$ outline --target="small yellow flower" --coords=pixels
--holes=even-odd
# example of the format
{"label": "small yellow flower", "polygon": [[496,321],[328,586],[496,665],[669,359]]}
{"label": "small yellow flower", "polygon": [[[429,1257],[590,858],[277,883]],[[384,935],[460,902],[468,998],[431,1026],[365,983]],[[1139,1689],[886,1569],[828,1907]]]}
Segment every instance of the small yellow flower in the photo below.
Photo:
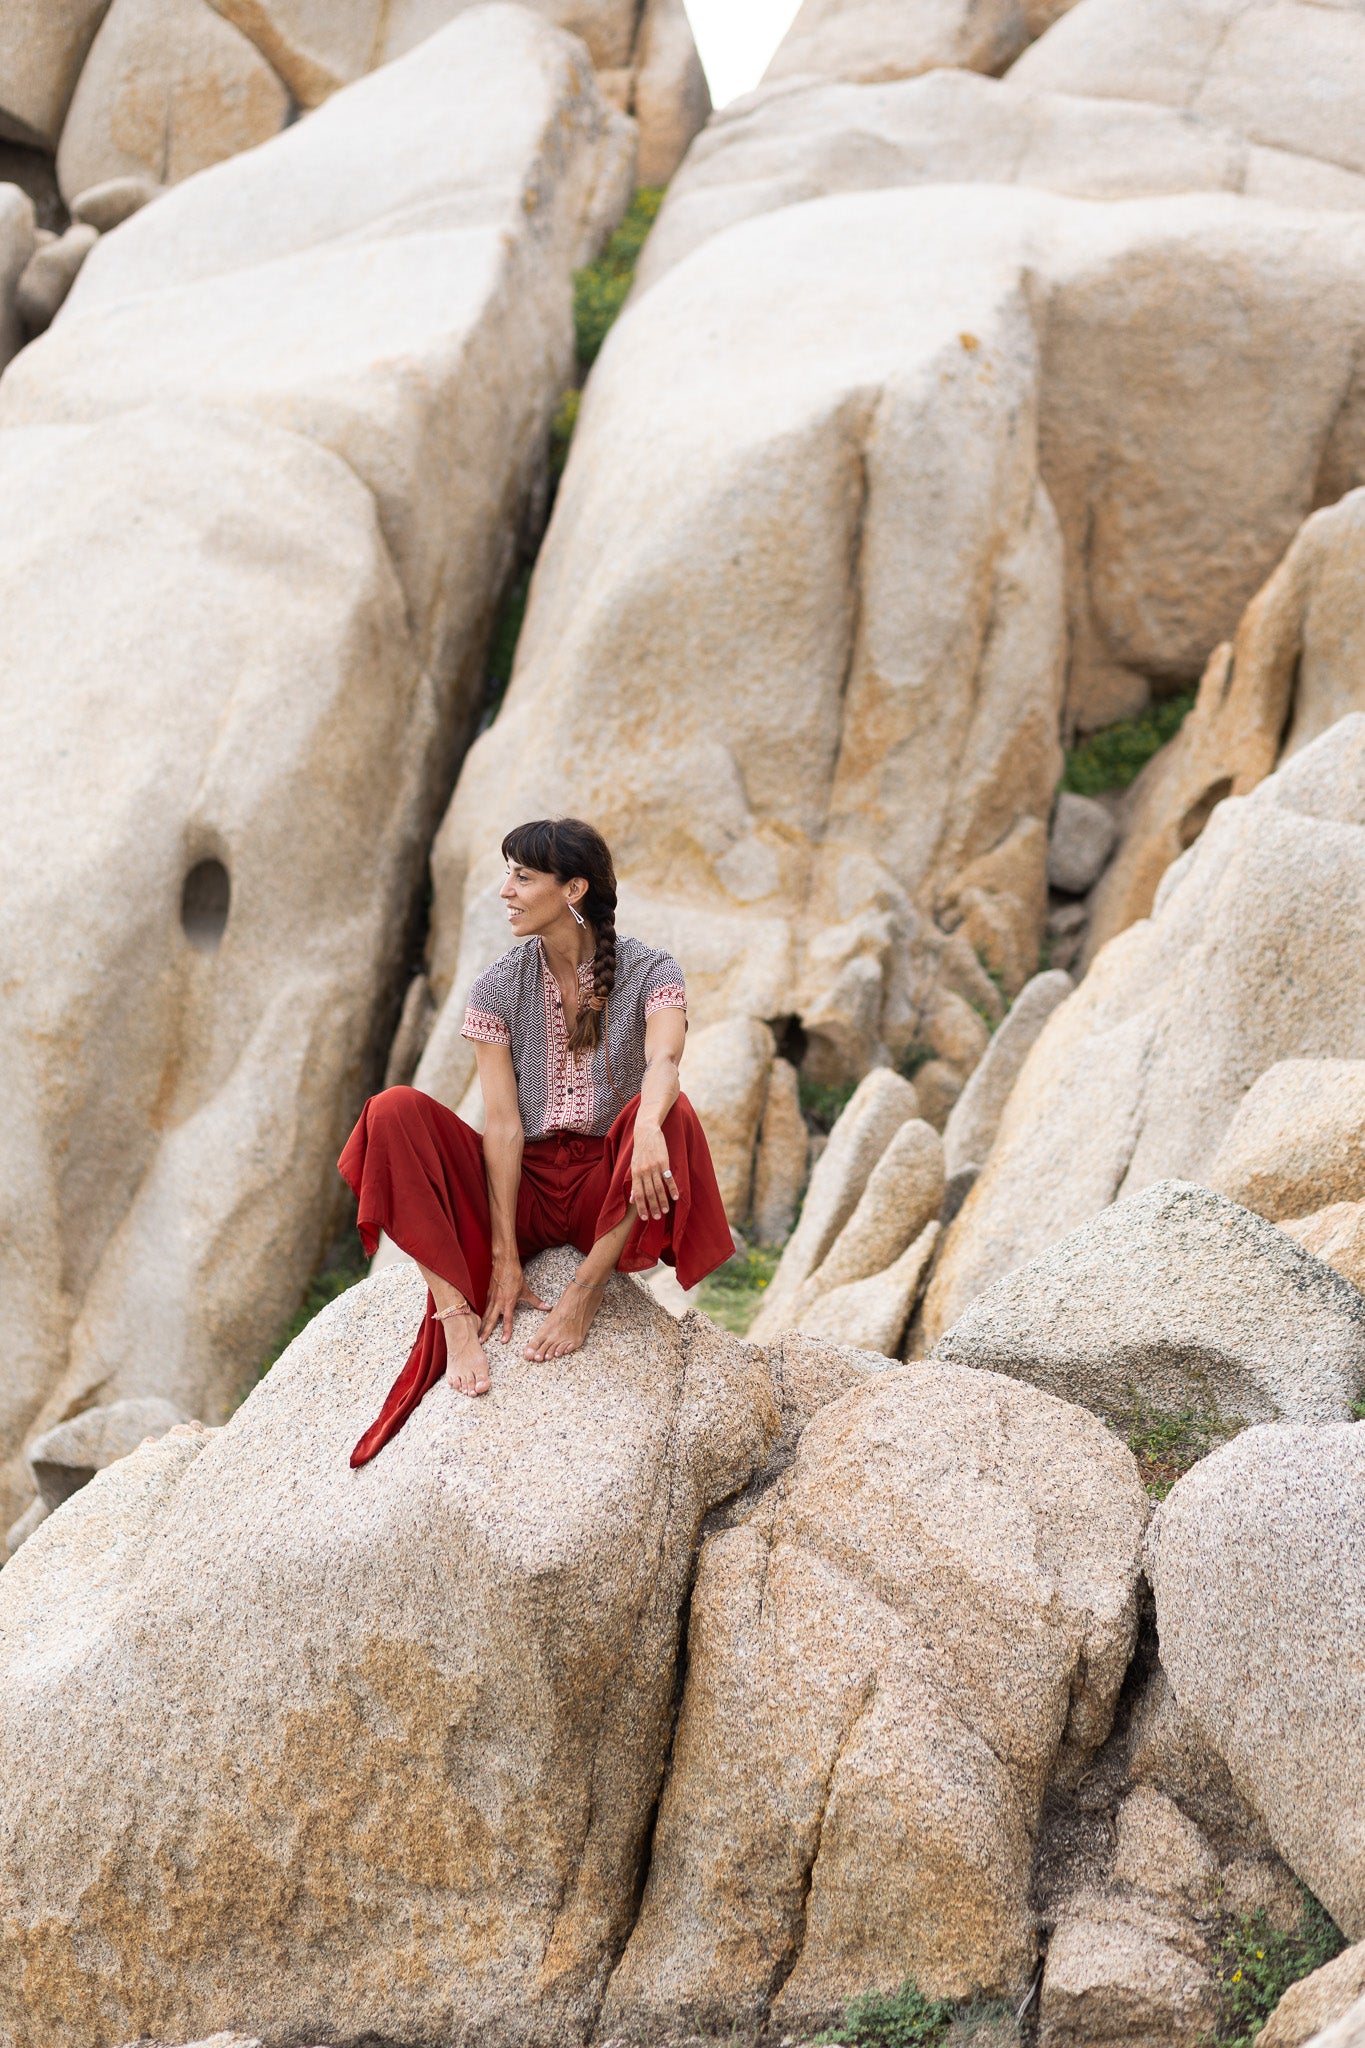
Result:
{"label": "small yellow flower", "polygon": [[1240,1968],[1233,1973],[1233,1975],[1230,1982],[1236,1983],[1240,1981],[1242,1976],[1242,1972]]}
{"label": "small yellow flower", "polygon": [[1258,1950],[1256,1953],[1256,1960],[1264,1960],[1264,1951]]}

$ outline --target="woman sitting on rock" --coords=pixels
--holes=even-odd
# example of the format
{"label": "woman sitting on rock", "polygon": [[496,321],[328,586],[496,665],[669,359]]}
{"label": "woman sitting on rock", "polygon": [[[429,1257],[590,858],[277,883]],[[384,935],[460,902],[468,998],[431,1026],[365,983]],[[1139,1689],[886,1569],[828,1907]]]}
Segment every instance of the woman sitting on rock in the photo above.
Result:
{"label": "woman sitting on rock", "polygon": [[672,957],[615,932],[616,882],[610,850],[596,829],[575,819],[521,825],[501,842],[509,871],[500,891],[517,944],[474,981],[462,1033],[474,1042],[486,1115],[483,1138],[438,1100],[409,1087],[390,1088],[368,1101],[338,1163],[358,1202],[358,1228],[371,1256],[383,1231],[418,1264],[430,1292],[423,1327],[379,1417],[352,1452],[351,1465],[365,1464],[396,1433],[443,1371],[460,1393],[479,1396],[491,1388],[483,1344],[499,1328],[507,1344],[518,1304],[548,1308],[525,1284],[522,1261],[543,1248],[571,1244],[586,1255],[577,1275],[524,1350],[528,1360],[558,1359],[582,1346],[612,1271],[639,1272],[665,1261],[689,1288],[731,1256],[733,1246],[704,1133],[678,1082],[686,1023],[684,978]]}

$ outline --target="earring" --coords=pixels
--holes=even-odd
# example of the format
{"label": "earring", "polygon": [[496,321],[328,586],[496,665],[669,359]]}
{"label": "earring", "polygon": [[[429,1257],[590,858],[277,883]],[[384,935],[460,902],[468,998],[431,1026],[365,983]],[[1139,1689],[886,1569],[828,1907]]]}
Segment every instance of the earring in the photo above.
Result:
{"label": "earring", "polygon": [[577,925],[581,928],[585,926],[586,922],[585,918],[580,914],[574,904],[571,902],[567,905]]}

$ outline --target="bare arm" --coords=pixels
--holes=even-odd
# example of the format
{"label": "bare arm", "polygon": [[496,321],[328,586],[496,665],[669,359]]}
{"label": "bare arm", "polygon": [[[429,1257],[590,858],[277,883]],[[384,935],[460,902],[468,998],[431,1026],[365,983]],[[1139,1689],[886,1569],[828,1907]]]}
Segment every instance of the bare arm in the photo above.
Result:
{"label": "bare arm", "polygon": [[680,1090],[679,1066],[685,1042],[686,1024],[684,1011],[669,1008],[657,1012],[647,1020],[645,1037],[646,1065],[635,1124],[631,1174],[631,1200],[638,1216],[663,1217],[676,1190],[664,1177],[669,1164],[667,1146],[660,1127],[677,1100]]}
{"label": "bare arm", "polygon": [[491,1220],[492,1276],[487,1305],[480,1327],[480,1338],[485,1341],[501,1323],[503,1342],[510,1341],[514,1311],[522,1300],[540,1308],[548,1305],[525,1289],[516,1233],[516,1210],[521,1174],[524,1137],[511,1052],[506,1046],[478,1043],[475,1049],[486,1112],[484,1160]]}

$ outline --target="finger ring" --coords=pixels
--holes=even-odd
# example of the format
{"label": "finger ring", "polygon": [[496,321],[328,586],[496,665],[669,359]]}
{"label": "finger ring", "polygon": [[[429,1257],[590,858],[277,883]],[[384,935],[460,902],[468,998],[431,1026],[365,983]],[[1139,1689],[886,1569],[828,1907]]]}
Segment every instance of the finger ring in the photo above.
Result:
{"label": "finger ring", "polygon": [[665,1169],[663,1177],[671,1181],[674,1177],[670,1169]]}

